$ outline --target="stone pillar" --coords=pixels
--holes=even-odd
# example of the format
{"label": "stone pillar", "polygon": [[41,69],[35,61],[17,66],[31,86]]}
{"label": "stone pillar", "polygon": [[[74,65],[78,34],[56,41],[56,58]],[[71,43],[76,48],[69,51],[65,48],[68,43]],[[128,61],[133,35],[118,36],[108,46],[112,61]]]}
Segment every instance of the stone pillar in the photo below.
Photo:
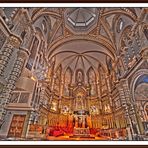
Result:
{"label": "stone pillar", "polygon": [[90,97],[90,87],[91,86],[87,85],[86,90],[87,92],[86,99],[85,103],[86,101],[86,110],[89,110],[90,108],[90,99],[89,101]]}
{"label": "stone pillar", "polygon": [[130,112],[131,108],[131,106],[129,106],[130,98],[131,100],[129,91],[128,86],[126,80],[123,79],[119,82],[121,83],[117,86],[119,91],[121,103],[124,109],[125,113],[125,117],[127,121],[127,125],[130,126],[126,128],[130,128],[131,134],[130,132],[128,136],[129,138],[129,140],[131,140],[133,139],[130,139],[132,137],[130,136],[134,134],[132,121]]}
{"label": "stone pillar", "polygon": [[4,71],[12,54],[14,52],[12,51],[16,49],[13,48],[17,48],[18,49],[20,45],[21,41],[18,37],[12,35],[12,36],[9,37],[7,41],[7,42],[3,48],[2,52],[0,56],[0,76],[3,76],[4,75]]}
{"label": "stone pillar", "polygon": [[51,85],[51,97],[49,101],[50,106],[51,105],[54,95],[53,91],[54,89],[54,82],[55,84],[56,75],[53,75]]}
{"label": "stone pillar", "polygon": [[69,98],[71,99],[70,110],[71,114],[75,109],[75,98],[73,96],[73,86],[71,85],[69,85]]}
{"label": "stone pillar", "polygon": [[[139,116],[139,114],[137,110],[137,106],[135,102],[132,101],[132,95],[130,94],[127,82],[126,81],[123,85],[124,91],[126,92],[125,94],[126,100],[129,100],[129,102],[127,102],[127,103],[129,110],[130,114],[132,114],[132,118],[131,121],[132,123],[133,133],[139,134],[143,134],[144,130],[141,119]],[[130,117],[131,118],[131,115],[129,115]]]}
{"label": "stone pillar", "polygon": [[28,122],[26,129],[25,137],[27,138],[29,133],[30,126],[33,122],[33,116],[34,118],[33,111],[31,111],[27,114],[29,114],[28,117],[29,115],[28,119],[29,117]]}
{"label": "stone pillar", "polygon": [[69,96],[72,97],[73,97],[73,86],[71,85],[69,85]]}
{"label": "stone pillar", "polygon": [[65,76],[61,75],[61,80],[60,93],[60,99],[62,97],[64,86],[64,77]]}
{"label": "stone pillar", "polygon": [[2,94],[1,94],[0,98],[2,101],[2,110],[1,123],[3,122],[5,118],[6,112],[5,106],[9,103],[11,98],[12,92],[15,88],[15,84],[19,77],[22,71],[24,64],[25,61],[28,55],[27,51],[25,49],[21,48],[20,48],[17,54],[17,58],[14,64],[13,70],[12,70],[10,75],[8,79],[8,81],[4,89],[3,90]]}
{"label": "stone pillar", "polygon": [[106,78],[107,89],[108,87],[108,92],[112,91],[111,90],[110,85],[110,78],[108,74],[107,73],[105,80]]}
{"label": "stone pillar", "polygon": [[[13,35],[12,35],[10,36],[9,36],[5,45],[3,48],[3,49],[0,56],[0,76],[3,77],[5,69],[7,66],[9,60],[13,52],[13,49],[14,51],[16,47],[18,49],[21,43],[21,40],[17,37]],[[1,105],[2,103],[1,107],[2,111],[1,109],[0,123],[0,127],[4,122],[3,117],[6,113],[6,110],[4,108],[6,101],[6,100],[9,96],[10,92],[9,94],[9,90],[7,90],[7,86],[8,88],[9,86],[11,87],[13,86],[8,85],[9,83],[9,82],[7,83],[6,81],[6,84],[3,89],[3,90],[0,95]]]}
{"label": "stone pillar", "polygon": [[62,106],[61,102],[62,100],[62,96],[64,87],[64,79],[62,74],[61,77],[61,81],[60,90],[59,103],[59,108],[60,110]]}
{"label": "stone pillar", "polygon": [[29,127],[28,126],[30,116],[30,112],[28,112],[25,119],[24,126],[22,133],[22,137],[25,138]]}

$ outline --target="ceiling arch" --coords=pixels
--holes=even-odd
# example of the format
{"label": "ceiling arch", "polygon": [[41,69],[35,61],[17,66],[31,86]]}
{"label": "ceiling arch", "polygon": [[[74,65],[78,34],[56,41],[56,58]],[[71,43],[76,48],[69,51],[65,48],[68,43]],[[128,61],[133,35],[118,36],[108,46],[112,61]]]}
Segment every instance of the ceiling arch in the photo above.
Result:
{"label": "ceiling arch", "polygon": [[38,19],[43,16],[46,15],[52,16],[56,18],[62,18],[61,14],[60,14],[56,12],[51,11],[44,8],[42,8],[38,10],[32,15],[31,19],[33,23]]}
{"label": "ceiling arch", "polygon": [[116,9],[118,10],[113,10],[104,12],[102,15],[102,17],[104,17],[114,14],[118,14],[119,15],[120,14],[125,15],[130,18],[135,22],[137,18],[137,16],[132,13],[131,15],[129,12],[130,11],[125,11],[121,9]]}
{"label": "ceiling arch", "polygon": [[104,47],[105,50],[102,50],[102,52],[107,51],[106,53],[114,60],[116,58],[115,54],[115,50],[114,48],[109,41],[102,37],[103,36],[98,36],[97,38],[88,36],[72,36],[70,37],[69,37],[61,39],[55,43],[54,42],[48,46],[48,58],[50,59],[54,53],[58,48],[67,44],[68,43],[73,42],[77,43],[75,42],[79,43],[76,41],[84,41],[88,43],[91,43],[98,46],[98,47],[101,46],[99,47]]}

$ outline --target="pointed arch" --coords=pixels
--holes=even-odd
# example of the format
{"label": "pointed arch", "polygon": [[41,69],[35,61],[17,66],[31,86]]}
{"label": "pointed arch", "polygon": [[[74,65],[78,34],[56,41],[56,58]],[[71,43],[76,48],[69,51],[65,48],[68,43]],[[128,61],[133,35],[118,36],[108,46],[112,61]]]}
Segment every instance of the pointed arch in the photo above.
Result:
{"label": "pointed arch", "polygon": [[64,93],[63,91],[64,95],[65,96],[69,96],[69,86],[72,82],[72,71],[70,67],[68,67],[65,72],[64,77]]}
{"label": "pointed arch", "polygon": [[107,90],[106,77],[105,78],[106,74],[105,76],[105,71],[101,65],[99,63],[98,67],[99,77],[100,91],[101,94],[105,94],[105,93]]}
{"label": "pointed arch", "polygon": [[88,69],[87,73],[88,81],[88,83],[94,83],[96,80],[96,75],[95,71],[92,66]]}
{"label": "pointed arch", "polygon": [[90,92],[91,96],[96,96],[97,92],[97,79],[95,71],[93,68],[94,67],[90,67],[88,70],[87,74],[88,80],[88,82],[91,88]]}
{"label": "pointed arch", "polygon": [[60,92],[61,79],[62,73],[62,66],[61,64],[56,72],[55,76],[54,80],[55,78],[54,85],[54,90],[56,94],[59,94]]}

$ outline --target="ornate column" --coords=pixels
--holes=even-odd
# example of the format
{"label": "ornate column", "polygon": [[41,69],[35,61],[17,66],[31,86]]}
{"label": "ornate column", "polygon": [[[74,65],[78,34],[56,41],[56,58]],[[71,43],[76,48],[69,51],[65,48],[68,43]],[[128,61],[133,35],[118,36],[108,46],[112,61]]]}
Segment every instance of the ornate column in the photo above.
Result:
{"label": "ornate column", "polygon": [[90,85],[87,85],[86,88],[87,93],[86,96],[86,108],[89,112],[90,106]]}
{"label": "ornate column", "polygon": [[64,79],[62,74],[61,77],[61,81],[60,90],[59,103],[59,108],[60,110],[62,106],[61,102],[62,104],[61,100],[62,102],[62,97],[64,86]]}
{"label": "ornate column", "polygon": [[[70,107],[70,113],[72,113],[74,111],[75,107],[75,98],[73,96],[73,86],[69,84],[68,88],[69,86],[69,99],[71,100]],[[64,83],[63,85],[63,90],[64,88]]]}
{"label": "ornate column", "polygon": [[[10,35],[8,38],[6,43],[2,50],[0,57],[0,77],[3,77],[4,75],[5,67],[6,69],[9,60],[13,52],[13,49],[14,51],[16,47],[18,49],[21,43],[21,40],[17,37],[13,35]],[[2,119],[5,114],[6,114],[6,110],[4,108],[6,101],[6,100],[9,96],[10,92],[9,94],[9,91],[7,91],[7,87],[9,87],[9,81],[7,84],[7,81],[0,95],[1,106],[0,106],[2,110],[1,111],[0,121],[0,125],[2,125],[4,121],[2,120],[4,119]]]}
{"label": "ornate column", "polygon": [[54,82],[55,84],[56,75],[53,75],[51,85],[51,97],[49,101],[50,106],[51,105],[54,95],[53,91],[54,89]]}
{"label": "ornate column", "polygon": [[125,99],[130,101],[128,102],[127,103],[129,109],[128,110],[130,114],[131,123],[132,125],[134,135],[135,134],[143,134],[144,130],[141,119],[139,116],[139,114],[137,110],[137,105],[135,101],[133,101],[132,97],[133,97],[131,93],[129,91],[128,85],[126,81],[123,85],[123,87],[125,91],[125,97],[128,99]]}
{"label": "ornate column", "polygon": [[21,40],[17,37],[13,35],[12,35],[8,38],[7,42],[3,48],[2,52],[0,56],[0,76],[3,76],[4,75],[4,71],[12,54],[16,47],[18,49],[21,43]]}
{"label": "ornate column", "polygon": [[73,85],[69,85],[69,96],[72,97],[73,97],[73,92],[74,86]]}
{"label": "ornate column", "polygon": [[108,90],[109,93],[111,91],[110,84],[110,78],[108,73],[106,76],[107,77],[105,77]]}
{"label": "ornate column", "polygon": [[3,90],[2,94],[1,94],[0,98],[2,101],[2,110],[1,123],[3,122],[5,118],[6,112],[5,106],[10,102],[11,98],[12,92],[15,88],[15,84],[19,77],[22,71],[24,64],[25,61],[28,55],[28,51],[26,49],[20,48],[18,52],[17,53],[17,58],[14,64],[13,70],[12,70],[10,75],[8,79],[8,81],[4,89]]}
{"label": "ornate column", "polygon": [[128,87],[126,83],[127,83],[125,79],[123,79],[119,82],[121,83],[117,86],[118,88],[120,97],[121,103],[124,109],[125,113],[125,119],[126,117],[128,127],[127,128],[129,140],[133,140],[129,138],[134,138],[130,136],[134,134],[133,125],[131,117],[131,109],[132,109],[130,105],[129,107],[130,99],[130,95]]}

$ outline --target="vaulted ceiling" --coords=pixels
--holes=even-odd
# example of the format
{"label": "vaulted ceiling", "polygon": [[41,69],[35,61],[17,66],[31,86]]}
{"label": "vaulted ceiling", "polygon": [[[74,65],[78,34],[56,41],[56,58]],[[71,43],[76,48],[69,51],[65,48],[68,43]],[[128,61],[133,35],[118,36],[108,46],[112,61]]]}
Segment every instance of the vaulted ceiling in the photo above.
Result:
{"label": "vaulted ceiling", "polygon": [[121,49],[121,39],[124,33],[127,28],[134,29],[139,22],[143,20],[143,9],[141,8],[85,8],[87,7],[81,8],[77,8],[29,8],[29,12],[31,16],[32,21],[40,33],[47,42],[47,48],[45,53],[45,57],[47,57],[50,64],[54,59],[55,63],[55,72],[61,65],[63,74],[69,67],[74,73],[78,69],[83,69],[86,74],[88,70],[91,66],[97,74],[98,68],[101,65],[105,72],[107,69],[107,58],[114,62],[118,60],[117,59]]}

